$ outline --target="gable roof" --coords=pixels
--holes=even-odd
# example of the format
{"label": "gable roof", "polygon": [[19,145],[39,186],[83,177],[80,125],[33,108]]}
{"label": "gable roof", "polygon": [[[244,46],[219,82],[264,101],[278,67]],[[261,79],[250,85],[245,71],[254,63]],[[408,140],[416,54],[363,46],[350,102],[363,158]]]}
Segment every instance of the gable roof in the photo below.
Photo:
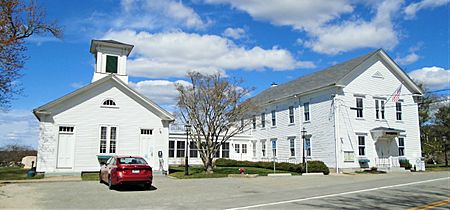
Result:
{"label": "gable roof", "polygon": [[342,81],[359,66],[366,61],[374,56],[378,56],[387,62],[402,79],[410,89],[419,94],[422,94],[422,91],[408,76],[381,48],[377,50],[336,65],[329,67],[325,69],[299,78],[280,85],[268,88],[250,99],[254,104],[259,105],[279,100],[285,98],[309,93],[309,92],[324,88],[336,86],[345,86]]}
{"label": "gable roof", "polygon": [[48,103],[33,110],[34,115],[40,120],[39,114],[47,114],[48,110],[63,103],[69,99],[86,92],[108,81],[112,81],[125,89],[128,93],[133,95],[143,102],[147,105],[155,109],[156,113],[155,114],[164,120],[171,121],[175,120],[174,116],[162,108],[151,100],[131,88],[117,77],[112,74],[103,78],[81,88],[57,99]]}

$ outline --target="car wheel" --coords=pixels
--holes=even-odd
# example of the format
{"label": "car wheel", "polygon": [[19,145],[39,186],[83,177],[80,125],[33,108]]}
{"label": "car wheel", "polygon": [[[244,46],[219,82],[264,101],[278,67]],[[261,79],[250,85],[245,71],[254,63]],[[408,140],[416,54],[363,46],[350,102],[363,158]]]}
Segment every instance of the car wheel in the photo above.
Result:
{"label": "car wheel", "polygon": [[111,178],[111,176],[108,176],[108,186],[110,190],[112,190],[114,186],[113,186]]}

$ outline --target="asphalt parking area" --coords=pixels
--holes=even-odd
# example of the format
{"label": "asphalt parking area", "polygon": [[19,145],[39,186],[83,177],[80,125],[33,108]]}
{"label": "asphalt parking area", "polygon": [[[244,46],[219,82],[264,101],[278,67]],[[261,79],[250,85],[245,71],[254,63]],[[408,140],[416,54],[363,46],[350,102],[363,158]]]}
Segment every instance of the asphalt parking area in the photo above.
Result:
{"label": "asphalt parking area", "polygon": [[[393,174],[375,175],[352,175],[308,176],[278,177],[239,178],[227,178],[180,180],[163,177],[154,177],[154,187],[150,190],[145,190],[138,186],[122,187],[110,191],[107,186],[94,181],[9,184],[0,188],[0,208],[42,208],[47,209],[76,208],[101,209],[110,208],[143,209],[153,208],[160,209],[223,209],[243,207],[251,207],[273,209],[290,209],[347,208],[351,209],[372,208],[403,209],[425,205],[432,202],[441,201],[450,197],[450,181],[448,172],[430,173]],[[382,187],[417,182],[422,182],[428,180],[433,180],[428,182],[389,188]],[[342,193],[380,187],[382,189],[346,194]],[[293,201],[272,205],[267,205],[284,201]],[[338,194],[331,197],[320,197],[331,194]],[[318,197],[317,199],[307,199],[312,197]]]}

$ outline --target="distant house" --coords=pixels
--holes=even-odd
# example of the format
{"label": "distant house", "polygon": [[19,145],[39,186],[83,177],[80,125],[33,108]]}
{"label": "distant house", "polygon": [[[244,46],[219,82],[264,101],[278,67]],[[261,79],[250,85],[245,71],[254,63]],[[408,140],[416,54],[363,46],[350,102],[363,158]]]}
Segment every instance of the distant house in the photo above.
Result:
{"label": "distant house", "polygon": [[[305,160],[322,160],[329,168],[340,169],[351,169],[365,167],[377,167],[387,169],[399,168],[399,159],[408,159],[411,164],[415,165],[421,159],[421,152],[418,113],[418,99],[422,96],[422,91],[382,49],[375,51],[317,72],[280,85],[274,85],[250,99],[261,108],[255,111],[252,119],[253,123],[244,134],[233,138],[228,145],[222,145],[222,152],[218,153],[218,157],[246,160],[263,161],[271,161],[301,163]],[[179,157],[184,157],[184,151],[182,131],[171,132],[169,148],[169,162],[174,163],[181,163]],[[194,151],[191,162],[200,162]]]}
{"label": "distant house", "polygon": [[40,134],[37,158],[37,171],[49,173],[78,173],[84,171],[99,171],[101,161],[105,161],[113,154],[135,155],[142,155],[153,167],[156,172],[168,169],[167,154],[168,143],[168,124],[175,120],[172,115],[147,98],[143,96],[129,87],[126,65],[127,57],[134,46],[111,40],[93,40],[89,51],[95,56],[96,64],[92,83],[73,92],[33,110],[34,114],[40,122]]}

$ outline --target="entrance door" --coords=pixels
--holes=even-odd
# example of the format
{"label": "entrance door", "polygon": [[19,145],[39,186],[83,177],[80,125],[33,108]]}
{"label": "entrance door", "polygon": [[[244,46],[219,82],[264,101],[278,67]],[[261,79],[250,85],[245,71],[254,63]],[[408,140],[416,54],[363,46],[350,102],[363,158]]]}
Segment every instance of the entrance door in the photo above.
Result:
{"label": "entrance door", "polygon": [[57,156],[57,168],[71,168],[73,167],[74,157],[74,146],[75,136],[73,130],[74,132],[74,127],[70,127],[63,126],[59,127],[58,149]]}
{"label": "entrance door", "polygon": [[152,131],[147,131],[150,129],[141,129],[140,142],[140,155],[148,162],[151,167],[155,167],[154,159],[154,155],[152,137]]}

